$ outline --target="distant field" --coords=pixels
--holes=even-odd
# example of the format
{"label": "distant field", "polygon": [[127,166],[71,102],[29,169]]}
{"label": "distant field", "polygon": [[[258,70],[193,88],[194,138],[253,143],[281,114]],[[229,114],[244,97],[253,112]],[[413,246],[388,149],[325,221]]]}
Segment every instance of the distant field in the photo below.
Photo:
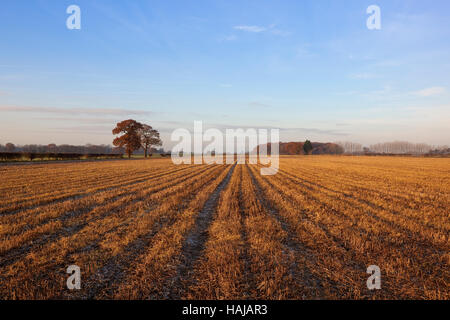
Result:
{"label": "distant field", "polygon": [[[279,172],[276,176],[260,176],[258,165],[173,165],[170,159],[37,164],[0,166],[0,298],[5,299],[114,299],[432,299],[450,299],[450,161],[444,158],[304,156],[300,157],[282,157]],[[66,288],[67,267],[74,264],[81,268],[81,291],[71,291]],[[369,291],[366,285],[368,265],[379,265],[382,276],[381,290]]]}

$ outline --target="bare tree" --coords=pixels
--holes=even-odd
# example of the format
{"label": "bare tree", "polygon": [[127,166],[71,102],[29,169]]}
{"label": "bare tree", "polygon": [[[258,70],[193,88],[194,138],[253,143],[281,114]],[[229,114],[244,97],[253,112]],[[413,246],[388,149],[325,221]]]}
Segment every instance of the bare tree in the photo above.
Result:
{"label": "bare tree", "polygon": [[337,144],[343,148],[345,153],[348,154],[361,154],[363,151],[363,146],[359,143],[345,141],[343,142],[336,142],[336,144]]}

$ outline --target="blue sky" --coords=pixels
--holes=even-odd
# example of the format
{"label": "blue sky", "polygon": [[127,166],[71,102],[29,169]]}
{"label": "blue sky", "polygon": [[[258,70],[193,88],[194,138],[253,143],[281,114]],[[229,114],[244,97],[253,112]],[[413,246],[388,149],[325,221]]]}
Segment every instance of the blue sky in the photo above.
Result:
{"label": "blue sky", "polygon": [[[112,143],[111,129],[117,121],[131,118],[148,123],[161,131],[166,148],[171,148],[170,131],[181,127],[192,128],[194,120],[202,120],[206,127],[228,128],[243,127],[280,128],[282,141],[338,141],[349,140],[366,144],[397,140],[450,145],[450,2],[446,0],[429,2],[408,0],[334,1],[244,1],[130,1],[86,0],[56,1],[18,0],[1,3],[0,20],[0,142],[56,144]],[[81,30],[67,30],[66,25],[66,8],[73,3],[81,7]],[[373,3],[381,8],[381,30],[367,30],[367,7]]]}

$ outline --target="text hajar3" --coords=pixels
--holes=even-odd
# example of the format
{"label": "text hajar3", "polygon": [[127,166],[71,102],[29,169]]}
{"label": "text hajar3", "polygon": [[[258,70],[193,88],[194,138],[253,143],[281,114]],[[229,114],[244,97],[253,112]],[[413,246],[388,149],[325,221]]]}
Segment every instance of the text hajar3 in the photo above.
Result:
{"label": "text hajar3", "polygon": [[[66,273],[70,274],[66,282],[67,288],[70,290],[81,290],[81,270],[79,266],[75,265],[70,265],[67,269]],[[370,290],[381,290],[381,271],[379,267],[375,265],[370,265],[367,269],[367,273],[371,275],[367,280],[367,288]],[[235,311],[233,306],[233,314],[240,313],[244,313],[244,315],[249,312],[249,311],[238,306]],[[260,310],[256,310],[259,312]]]}

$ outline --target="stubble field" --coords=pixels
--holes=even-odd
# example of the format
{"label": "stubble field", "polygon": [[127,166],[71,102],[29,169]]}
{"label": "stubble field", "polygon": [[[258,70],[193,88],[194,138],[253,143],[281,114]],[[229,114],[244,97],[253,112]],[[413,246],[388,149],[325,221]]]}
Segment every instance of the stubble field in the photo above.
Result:
{"label": "stubble field", "polygon": [[[260,176],[260,165],[175,165],[168,159],[0,166],[0,298],[5,299],[450,299],[450,160],[398,157],[362,157],[310,156],[305,157],[281,157],[279,173],[273,176]],[[67,290],[67,268],[72,264],[81,268],[81,290]],[[376,264],[381,270],[381,290],[367,289],[367,268]]]}

